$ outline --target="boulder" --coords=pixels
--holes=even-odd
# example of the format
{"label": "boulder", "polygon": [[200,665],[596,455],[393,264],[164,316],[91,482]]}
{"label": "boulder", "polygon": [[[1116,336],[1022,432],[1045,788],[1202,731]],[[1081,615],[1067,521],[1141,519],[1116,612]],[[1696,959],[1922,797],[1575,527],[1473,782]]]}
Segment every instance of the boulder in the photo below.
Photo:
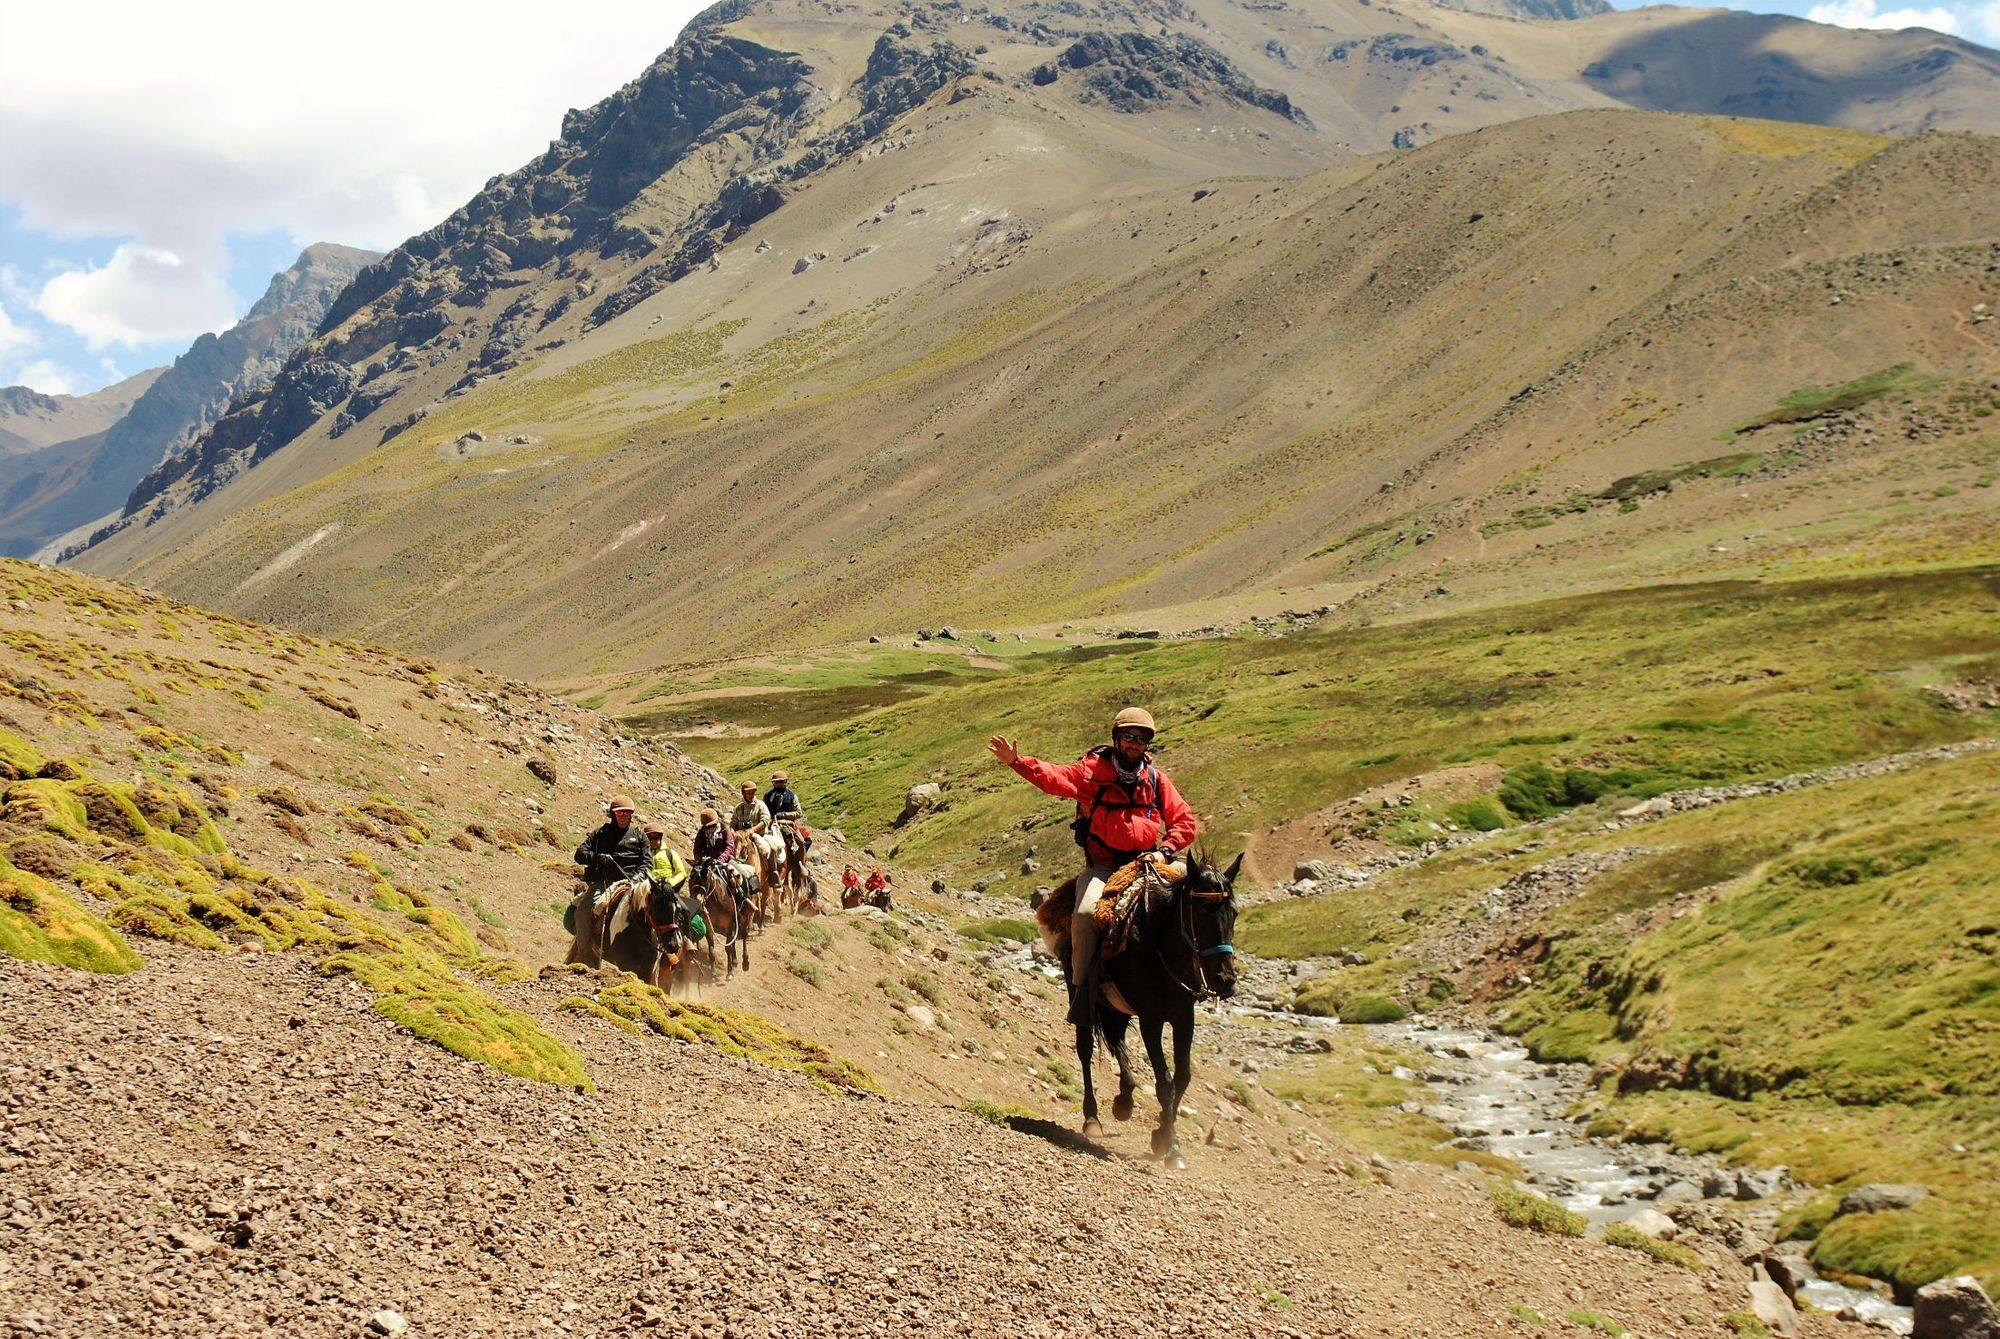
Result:
{"label": "boulder", "polygon": [[899,826],[941,806],[943,787],[937,782],[925,782],[912,786],[906,793],[904,809],[897,821]]}
{"label": "boulder", "polygon": [[1750,1201],[1769,1198],[1780,1193],[1791,1185],[1788,1168],[1778,1167],[1769,1169],[1739,1172],[1736,1181],[1734,1198],[1739,1201]]}
{"label": "boulder", "polygon": [[1919,1290],[1914,1298],[1912,1339],[2000,1339],[2000,1313],[1976,1279],[1968,1274],[1935,1281]]}
{"label": "boulder", "polygon": [[1645,1207],[1625,1220],[1625,1226],[1657,1240],[1671,1240],[1679,1233],[1679,1226],[1669,1217],[1655,1209]]}
{"label": "boulder", "polygon": [[1802,1243],[1785,1243],[1765,1254],[1762,1264],[1772,1279],[1796,1305],[1802,1286],[1814,1275]]}
{"label": "boulder", "polygon": [[1294,880],[1323,882],[1335,876],[1333,869],[1326,861],[1318,859],[1309,859],[1295,864],[1293,876]]}
{"label": "boulder", "polygon": [[1871,1183],[1857,1188],[1844,1196],[1837,1207],[1836,1216],[1858,1213],[1873,1213],[1908,1209],[1914,1206],[1928,1195],[1928,1188],[1920,1184]]}
{"label": "boulder", "polygon": [[1767,1279],[1756,1279],[1749,1284],[1749,1311],[1775,1335],[1792,1336],[1799,1333],[1798,1311],[1791,1301],[1777,1284]]}
{"label": "boulder", "polygon": [[926,1005],[913,1003],[904,1006],[903,1012],[912,1024],[925,1031],[935,1030],[937,1025],[934,1012]]}
{"label": "boulder", "polygon": [[1698,1202],[1704,1197],[1701,1188],[1688,1179],[1681,1179],[1669,1183],[1658,1191],[1654,1197],[1655,1204],[1672,1204]]}

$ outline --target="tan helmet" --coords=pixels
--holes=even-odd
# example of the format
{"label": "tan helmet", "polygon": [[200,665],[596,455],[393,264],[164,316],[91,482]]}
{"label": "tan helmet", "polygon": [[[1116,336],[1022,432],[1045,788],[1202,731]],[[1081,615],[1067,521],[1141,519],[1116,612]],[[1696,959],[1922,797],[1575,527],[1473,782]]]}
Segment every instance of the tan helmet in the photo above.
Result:
{"label": "tan helmet", "polygon": [[612,797],[606,807],[609,812],[625,811],[629,813],[636,813],[636,806],[628,795],[620,794]]}
{"label": "tan helmet", "polygon": [[772,782],[782,785],[788,783],[789,779],[788,772],[782,769],[773,772],[771,778]]}
{"label": "tan helmet", "polygon": [[1145,730],[1149,738],[1158,732],[1153,717],[1147,710],[1137,707],[1126,707],[1117,713],[1112,724],[1112,732],[1114,737],[1120,729],[1137,728]]}
{"label": "tan helmet", "polygon": [[649,821],[644,826],[644,834],[649,838],[655,838],[664,839],[666,832],[665,828],[657,821]]}
{"label": "tan helmet", "polygon": [[704,825],[719,821],[719,816],[714,809],[702,808],[698,816],[698,822]]}

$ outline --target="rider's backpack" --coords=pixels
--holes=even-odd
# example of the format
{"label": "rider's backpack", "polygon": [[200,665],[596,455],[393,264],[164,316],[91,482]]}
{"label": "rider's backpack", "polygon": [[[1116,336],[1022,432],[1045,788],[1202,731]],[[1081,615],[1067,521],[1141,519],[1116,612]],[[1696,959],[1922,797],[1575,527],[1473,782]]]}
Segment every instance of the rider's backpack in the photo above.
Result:
{"label": "rider's backpack", "polygon": [[[1121,810],[1136,809],[1145,811],[1158,821],[1161,817],[1159,802],[1162,788],[1159,773],[1149,760],[1143,760],[1140,765],[1133,787],[1128,789],[1116,780],[1099,784],[1097,793],[1088,805],[1079,798],[1071,828],[1075,843],[1087,853],[1089,849],[1092,816],[1099,809]],[[1083,758],[1107,757],[1115,752],[1114,745],[1099,745],[1087,752]],[[1139,851],[1126,852],[1112,848],[1100,840],[1100,844],[1115,854],[1128,859],[1138,857]],[[1138,798],[1138,791],[1149,786],[1152,799],[1143,801]]]}

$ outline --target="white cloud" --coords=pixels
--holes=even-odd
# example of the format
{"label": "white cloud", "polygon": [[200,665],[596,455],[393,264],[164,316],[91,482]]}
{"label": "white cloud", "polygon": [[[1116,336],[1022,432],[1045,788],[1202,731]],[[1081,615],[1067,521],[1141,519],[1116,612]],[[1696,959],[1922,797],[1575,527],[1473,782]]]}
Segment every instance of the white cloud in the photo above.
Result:
{"label": "white cloud", "polygon": [[[226,290],[230,234],[283,234],[299,245],[322,240],[385,250],[440,221],[493,175],[522,166],[559,133],[563,112],[613,94],[667,48],[704,0],[571,0],[558,24],[542,0],[288,0],[283,5],[226,0],[47,0],[6,4],[6,40],[0,43],[0,208],[19,207],[16,241],[39,234],[125,243],[103,266],[34,280],[33,307],[100,349],[221,328],[236,314]],[[6,291],[20,313],[28,303],[21,280],[41,259],[16,244],[5,258],[19,265]]]}
{"label": "white cloud", "polygon": [[225,233],[287,230],[300,244],[321,239],[384,249],[439,221],[492,175],[521,166],[558,133],[564,109],[597,101],[640,73],[700,7],[696,0],[574,0],[556,24],[540,0],[295,0],[283,5],[247,5],[238,0],[67,0],[9,7],[8,41],[0,45],[0,197],[20,204],[27,227],[64,235],[129,237],[188,256],[219,255]]}
{"label": "white cloud", "polygon": [[1895,9],[1878,12],[1876,0],[1829,0],[1808,9],[1806,16],[1811,21],[1851,28],[1882,29],[1926,28],[1945,33],[1958,34],[1962,31],[1960,17],[1952,10],[1944,7]]}
{"label": "white cloud", "polygon": [[34,332],[14,324],[4,307],[0,305],[0,357],[34,348],[39,343]]}
{"label": "white cloud", "polygon": [[20,367],[8,380],[8,384],[24,385],[48,395],[68,395],[78,393],[80,384],[71,370],[60,366],[51,359],[40,359]]}
{"label": "white cloud", "polygon": [[236,301],[217,268],[192,263],[173,252],[134,244],[120,245],[106,265],[61,273],[44,283],[35,305],[45,318],[78,332],[94,352],[115,344],[134,346],[162,340],[184,341],[202,333],[224,329],[237,319]]}

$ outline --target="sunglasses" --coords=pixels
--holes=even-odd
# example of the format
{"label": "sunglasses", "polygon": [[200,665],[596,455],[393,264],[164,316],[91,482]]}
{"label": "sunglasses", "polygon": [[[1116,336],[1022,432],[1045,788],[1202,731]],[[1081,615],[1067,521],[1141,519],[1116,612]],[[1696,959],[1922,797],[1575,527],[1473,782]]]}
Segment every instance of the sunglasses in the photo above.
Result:
{"label": "sunglasses", "polygon": [[1149,743],[1154,736],[1149,732],[1135,729],[1128,729],[1115,732],[1113,737],[1115,742],[1124,742],[1131,741],[1143,743]]}

